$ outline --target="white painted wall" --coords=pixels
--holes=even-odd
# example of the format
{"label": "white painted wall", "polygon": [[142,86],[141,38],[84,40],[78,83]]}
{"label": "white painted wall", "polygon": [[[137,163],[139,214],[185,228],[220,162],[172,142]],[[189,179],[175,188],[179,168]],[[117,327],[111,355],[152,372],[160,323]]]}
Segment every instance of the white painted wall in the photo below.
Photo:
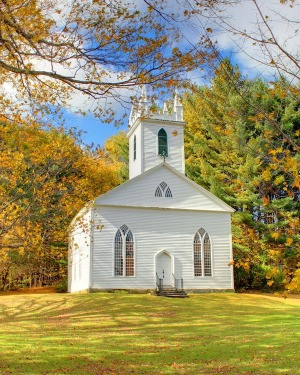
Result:
{"label": "white painted wall", "polygon": [[90,260],[91,232],[91,209],[84,209],[79,212],[73,223],[73,228],[70,232],[69,237],[68,271],[68,292],[76,292],[88,289],[90,284]]}
{"label": "white painted wall", "polygon": [[[129,177],[130,179],[142,173],[143,156],[142,149],[143,145],[142,130],[143,130],[141,126],[138,126],[132,134],[129,139]],[[134,140],[134,136],[136,136],[136,160],[134,160]]]}
{"label": "white painted wall", "polygon": [[166,162],[171,166],[183,174],[185,172],[184,161],[184,123],[178,123],[178,124],[167,122],[163,122],[159,123],[155,122],[151,122],[151,118],[148,122],[144,122],[143,126],[144,128],[144,162],[143,171],[146,171],[161,163],[164,159],[158,155],[158,131],[162,128],[167,132],[168,138],[168,157],[166,157]]}
{"label": "white painted wall", "polygon": [[[148,119],[146,120],[140,120],[130,132],[129,135],[129,179],[133,178],[159,164],[163,161],[162,157],[158,155],[158,132],[162,127],[167,132],[168,140],[168,157],[166,157],[166,162],[181,173],[185,173],[184,150],[184,129],[185,123],[181,122],[160,121],[152,119]],[[134,136],[136,136],[137,144],[137,157],[135,161],[133,155]]]}
{"label": "white painted wall", "polygon": [[[210,212],[137,208],[115,207],[96,207],[94,215],[93,246],[92,288],[99,289],[119,288],[152,289],[156,288],[155,267],[155,255],[164,249],[173,256],[173,274],[184,279],[184,289],[233,289],[232,266],[227,266],[231,259],[231,236],[230,213],[222,212]],[[128,225],[134,236],[136,249],[135,277],[114,277],[114,237],[117,229],[124,224]],[[213,277],[194,277],[193,268],[193,240],[195,232],[202,227],[208,232],[212,240],[213,258]],[[102,230],[95,229],[98,224],[104,225]]]}
{"label": "white painted wall", "polygon": [[[173,208],[177,208],[195,210],[226,211],[227,209],[217,204],[210,198],[201,193],[198,189],[177,174],[172,171],[164,165],[134,180],[128,182],[113,190],[106,195],[105,194],[96,199],[94,203],[103,205],[106,204],[150,207]],[[155,197],[155,191],[157,187],[162,181],[166,182],[171,189],[173,198]]]}

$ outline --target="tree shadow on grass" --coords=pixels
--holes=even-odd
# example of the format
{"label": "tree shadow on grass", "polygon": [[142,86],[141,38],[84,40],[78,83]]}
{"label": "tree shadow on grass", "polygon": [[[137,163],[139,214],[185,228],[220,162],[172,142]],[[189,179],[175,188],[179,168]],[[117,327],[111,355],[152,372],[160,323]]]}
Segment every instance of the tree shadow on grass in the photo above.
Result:
{"label": "tree shadow on grass", "polygon": [[94,374],[141,374],[145,373],[154,374],[267,374],[296,373],[296,360],[300,353],[296,350],[299,331],[299,308],[268,300],[263,297],[219,294],[199,295],[183,300],[175,300],[146,295],[108,294],[100,293],[86,295],[23,296],[11,302],[7,299],[0,302],[1,316],[0,320],[1,346],[0,362],[5,370],[31,374],[49,373]]}

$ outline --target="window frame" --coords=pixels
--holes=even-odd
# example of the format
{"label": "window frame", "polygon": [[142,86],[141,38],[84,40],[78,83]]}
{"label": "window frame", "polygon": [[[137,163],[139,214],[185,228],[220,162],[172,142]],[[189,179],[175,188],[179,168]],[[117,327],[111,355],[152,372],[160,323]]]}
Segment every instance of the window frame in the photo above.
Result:
{"label": "window frame", "polygon": [[155,198],[173,198],[173,194],[171,189],[169,185],[164,181],[163,181],[156,187],[154,195]]}
{"label": "window frame", "polygon": [[134,133],[133,142],[133,161],[137,160],[136,159],[137,150],[136,149],[136,136]]}
{"label": "window frame", "polygon": [[[214,272],[213,251],[213,246],[212,239],[209,233],[202,227],[201,227],[194,233],[192,241],[193,261],[193,274],[194,278],[198,279],[201,278],[210,278],[214,277]],[[208,236],[210,244],[210,259],[211,271],[211,275],[205,275],[204,272],[204,239],[206,235]],[[195,237],[197,233],[200,238],[200,242],[201,260],[201,276],[196,276],[195,273],[195,246],[194,248],[195,242]],[[200,230],[202,229],[205,231],[203,235],[201,235]]]}
{"label": "window frame", "polygon": [[[116,231],[113,238],[113,267],[112,271],[114,279],[115,278],[131,278],[136,277],[136,242],[135,237],[131,229],[126,225],[127,229],[125,233],[125,235],[121,228],[125,225],[121,225]],[[126,275],[126,238],[129,232],[131,232],[132,237],[133,249],[133,275]],[[122,240],[122,275],[116,275],[115,272],[116,261],[115,246],[115,241],[118,231],[120,231]]]}
{"label": "window frame", "polygon": [[[160,128],[157,134],[157,155],[163,157],[168,157],[169,155],[169,148],[168,135],[167,131],[163,128]],[[166,144],[164,146],[166,150],[166,155],[164,155],[160,153],[160,139],[163,137],[160,134],[161,130],[162,131],[164,132],[164,136],[166,141]]]}

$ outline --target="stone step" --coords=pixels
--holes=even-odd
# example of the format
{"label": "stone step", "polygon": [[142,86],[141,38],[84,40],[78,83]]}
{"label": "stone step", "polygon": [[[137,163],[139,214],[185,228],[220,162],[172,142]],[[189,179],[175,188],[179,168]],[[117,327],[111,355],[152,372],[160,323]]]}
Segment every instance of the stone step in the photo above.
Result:
{"label": "stone step", "polygon": [[184,298],[188,297],[184,290],[168,289],[169,290],[163,289],[162,289],[158,294],[160,296],[162,296],[172,298]]}

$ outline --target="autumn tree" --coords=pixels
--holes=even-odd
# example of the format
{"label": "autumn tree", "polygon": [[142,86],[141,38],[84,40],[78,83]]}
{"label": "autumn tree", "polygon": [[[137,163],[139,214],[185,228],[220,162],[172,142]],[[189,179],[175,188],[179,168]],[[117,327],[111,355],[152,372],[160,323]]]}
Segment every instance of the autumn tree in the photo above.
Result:
{"label": "autumn tree", "polygon": [[108,157],[118,168],[122,181],[128,180],[129,176],[129,142],[124,131],[121,131],[116,134],[112,136],[107,139],[104,145],[104,149]]}
{"label": "autumn tree", "polygon": [[89,106],[97,116],[112,115],[113,111],[109,103],[113,100],[122,104],[131,102],[138,86],[147,84],[157,88],[183,83],[187,72],[202,65],[206,54],[203,49],[205,42],[197,43],[197,47],[180,43],[180,35],[175,24],[171,25],[161,13],[168,1],[137,2],[133,1],[76,0],[62,3],[56,0],[34,1],[12,0],[0,0],[0,77],[5,89],[2,93],[2,112],[9,115],[16,110],[15,104],[18,99],[18,108],[31,109],[31,114],[39,114],[42,108],[49,112],[58,106],[68,107],[73,94],[78,93],[97,101],[97,105]]}
{"label": "autumn tree", "polygon": [[120,182],[118,169],[102,151],[94,152],[88,148],[84,148],[76,134],[71,135],[60,129],[44,129],[38,124],[17,124],[2,120],[0,128],[0,288],[42,285],[50,285],[63,277],[66,273],[66,265],[68,241],[67,229],[71,220],[84,204],[91,200],[96,196],[109,190]]}

